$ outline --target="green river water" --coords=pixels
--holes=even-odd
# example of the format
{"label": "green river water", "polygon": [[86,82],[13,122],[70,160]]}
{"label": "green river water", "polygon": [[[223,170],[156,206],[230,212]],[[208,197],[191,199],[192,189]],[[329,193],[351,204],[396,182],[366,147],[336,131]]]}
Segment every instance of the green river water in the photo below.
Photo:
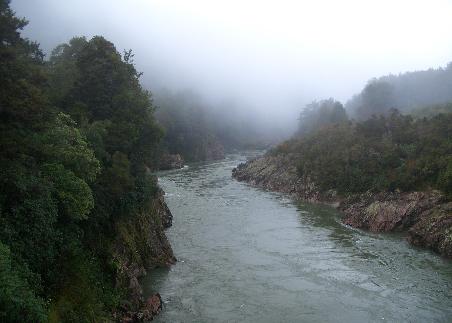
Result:
{"label": "green river water", "polygon": [[159,173],[159,182],[166,193],[165,199],[174,216],[173,225],[167,232],[178,262],[169,269],[152,270],[144,282],[148,293],[159,291],[164,301],[164,310],[157,318],[156,322],[452,322],[452,262],[427,251],[410,246],[401,235],[373,234],[349,228],[340,223],[340,213],[329,207],[296,202],[282,194],[263,191],[232,179],[231,170],[246,159],[247,154],[228,155],[224,161],[188,165],[185,169]]}

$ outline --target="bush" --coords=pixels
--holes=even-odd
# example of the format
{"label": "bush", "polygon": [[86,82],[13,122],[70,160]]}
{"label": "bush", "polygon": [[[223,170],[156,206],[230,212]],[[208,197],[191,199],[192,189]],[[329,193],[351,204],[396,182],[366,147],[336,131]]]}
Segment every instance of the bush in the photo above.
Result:
{"label": "bush", "polygon": [[432,188],[438,188],[449,194],[452,189],[452,168],[451,164],[452,146],[452,113],[439,115],[428,119],[414,119],[410,116],[404,116],[393,110],[389,116],[374,117],[364,122],[352,122],[323,128],[292,142],[287,142],[276,149],[271,153],[286,153],[290,151],[295,152],[298,157],[298,171],[301,176],[309,176],[324,190],[334,189],[343,194],[364,192],[370,190],[376,191],[393,190],[409,191]]}
{"label": "bush", "polygon": [[13,261],[10,250],[7,246],[0,242],[0,322],[41,322],[46,320],[46,308],[43,299],[39,297],[30,285],[26,276],[32,276],[26,267],[18,268],[18,264]]}

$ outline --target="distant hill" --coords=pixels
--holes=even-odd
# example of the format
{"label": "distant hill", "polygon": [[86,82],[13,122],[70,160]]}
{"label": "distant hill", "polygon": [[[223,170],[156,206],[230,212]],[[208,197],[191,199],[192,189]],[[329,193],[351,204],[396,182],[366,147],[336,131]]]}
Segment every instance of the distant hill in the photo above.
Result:
{"label": "distant hill", "polygon": [[445,68],[431,69],[421,71],[409,72],[397,75],[390,75],[384,76],[370,80],[361,92],[348,101],[345,106],[350,115],[355,118],[362,119],[366,119],[373,115],[386,114],[391,108],[395,108],[402,112],[410,112],[421,107],[445,104],[452,101],[452,61]]}

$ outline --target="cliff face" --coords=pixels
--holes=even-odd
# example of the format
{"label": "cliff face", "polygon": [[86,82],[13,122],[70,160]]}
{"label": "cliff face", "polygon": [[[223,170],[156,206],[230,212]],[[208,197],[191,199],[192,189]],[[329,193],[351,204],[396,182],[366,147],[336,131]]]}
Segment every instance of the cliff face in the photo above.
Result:
{"label": "cliff face", "polygon": [[353,227],[376,232],[407,231],[408,241],[415,245],[426,247],[448,257],[452,257],[452,203],[446,203],[444,197],[439,191],[417,192],[386,192],[357,194],[345,198],[338,195],[333,191],[322,192],[309,178],[299,176],[296,169],[296,156],[289,154],[268,155],[249,161],[236,167],[232,173],[233,177],[240,181],[244,181],[252,185],[269,190],[287,193],[298,199],[315,203],[326,203],[334,206],[344,213],[343,223]]}
{"label": "cliff face", "polygon": [[163,229],[171,226],[172,220],[172,215],[165,202],[163,196],[163,191],[160,191],[157,196],[151,202],[149,206],[149,212],[142,212],[133,217],[116,222],[116,238],[114,243],[112,252],[113,256],[113,262],[116,269],[116,281],[117,287],[127,291],[126,298],[130,303],[122,309],[126,318],[125,321],[148,321],[157,313],[153,313],[145,308],[150,301],[144,302],[142,287],[138,280],[145,275],[147,270],[157,267],[165,266],[169,266],[176,261],[171,247]]}

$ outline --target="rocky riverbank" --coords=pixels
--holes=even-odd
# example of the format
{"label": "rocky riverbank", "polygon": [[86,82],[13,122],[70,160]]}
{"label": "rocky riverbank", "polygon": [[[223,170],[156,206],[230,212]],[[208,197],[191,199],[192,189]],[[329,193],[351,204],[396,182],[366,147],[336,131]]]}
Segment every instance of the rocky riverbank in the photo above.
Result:
{"label": "rocky riverbank", "polygon": [[292,154],[285,154],[274,156],[268,155],[248,161],[247,163],[238,165],[232,172],[233,177],[238,180],[247,182],[254,186],[274,191],[290,194],[292,197],[314,203],[337,204],[338,200],[337,194],[333,191],[323,192],[308,178],[302,178],[298,176],[295,162],[296,156]]}
{"label": "rocky riverbank", "polygon": [[179,169],[183,167],[184,165],[184,160],[180,154],[171,154],[165,153],[160,157],[158,170],[166,170]]}
{"label": "rocky riverbank", "polygon": [[430,248],[444,256],[452,258],[452,203],[448,203],[444,197],[439,191],[418,192],[388,192],[359,194],[347,197],[339,196],[334,190],[323,191],[307,177],[300,177],[297,172],[296,165],[296,155],[290,154],[267,155],[241,164],[234,169],[232,174],[235,179],[246,182],[254,186],[268,190],[286,193],[295,198],[313,203],[321,203],[333,205],[343,212],[343,223],[353,227],[376,232],[402,231],[407,233],[407,240],[414,245]]}
{"label": "rocky riverbank", "polygon": [[172,225],[172,215],[164,200],[164,194],[161,189],[157,195],[150,203],[148,212],[143,212],[134,217],[116,222],[116,238],[113,249],[113,262],[116,269],[116,285],[120,288],[127,291],[126,300],[122,307],[115,315],[119,322],[148,322],[161,311],[162,305],[160,295],[156,294],[145,300],[143,296],[143,290],[139,280],[145,276],[147,271],[153,268],[171,266],[176,260],[164,230]]}

